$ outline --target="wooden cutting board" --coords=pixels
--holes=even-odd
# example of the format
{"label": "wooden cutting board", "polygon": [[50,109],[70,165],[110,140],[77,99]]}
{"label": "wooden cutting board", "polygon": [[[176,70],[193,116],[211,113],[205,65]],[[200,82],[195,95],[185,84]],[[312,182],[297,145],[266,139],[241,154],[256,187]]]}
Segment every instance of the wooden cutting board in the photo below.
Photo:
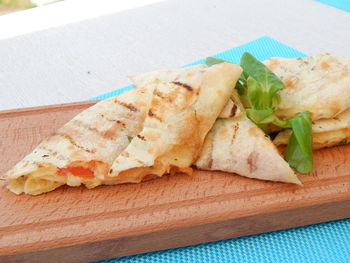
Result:
{"label": "wooden cutting board", "polygon": [[[52,192],[38,196],[15,195],[4,189],[0,189],[0,262],[85,262],[194,244],[282,229],[350,217],[350,145],[315,152],[315,168],[312,174],[300,176],[304,186],[259,181],[225,173],[197,171],[191,176],[180,174],[142,183],[114,186],[102,186],[88,191],[82,187],[76,188],[62,187]],[[43,139],[51,134],[60,126],[95,102],[85,102],[0,112],[0,152],[1,160],[0,173],[3,173],[28,153]]]}

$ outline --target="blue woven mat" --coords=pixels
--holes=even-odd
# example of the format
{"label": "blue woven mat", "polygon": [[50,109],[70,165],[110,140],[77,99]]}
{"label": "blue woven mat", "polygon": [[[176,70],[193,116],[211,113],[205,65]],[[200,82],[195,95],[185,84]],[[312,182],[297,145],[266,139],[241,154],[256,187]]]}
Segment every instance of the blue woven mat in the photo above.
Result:
{"label": "blue woven mat", "polygon": [[342,10],[350,12],[350,0],[316,0],[316,1],[332,6]]}
{"label": "blue woven mat", "polygon": [[[143,262],[145,263],[156,262],[162,263],[167,262],[181,263],[184,262],[240,262],[282,262],[286,263],[309,262],[325,263],[336,262],[350,262],[350,219],[346,219],[337,221],[280,231],[232,239],[187,247],[131,256],[103,261],[99,263]],[[214,56],[233,62],[239,63],[241,55],[244,51],[250,52],[260,60],[264,60],[271,57],[301,57],[306,55],[266,36],[240,46],[220,53]],[[121,89],[104,94],[92,99],[101,99],[120,94],[134,86],[130,85]],[[204,62],[204,60],[200,60],[189,65],[199,64]]]}

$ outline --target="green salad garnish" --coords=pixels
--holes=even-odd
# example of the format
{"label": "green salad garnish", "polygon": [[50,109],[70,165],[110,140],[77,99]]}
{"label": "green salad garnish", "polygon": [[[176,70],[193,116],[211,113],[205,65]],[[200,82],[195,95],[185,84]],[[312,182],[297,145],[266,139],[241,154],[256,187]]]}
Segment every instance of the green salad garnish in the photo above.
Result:
{"label": "green salad garnish", "polygon": [[[249,119],[251,120],[268,134],[270,124],[283,128],[291,129],[292,133],[285,153],[285,157],[291,167],[295,168],[299,173],[307,173],[311,172],[313,167],[312,148],[312,125],[310,112],[305,111],[288,120],[283,120],[278,118],[275,113],[277,107],[281,101],[278,91],[285,88],[283,82],[270,70],[262,63],[249,53],[245,52],[242,56],[240,62],[243,72],[235,87],[237,90],[246,108],[246,113]],[[206,64],[210,66],[216,64],[224,62],[226,60],[210,57],[206,59]]]}

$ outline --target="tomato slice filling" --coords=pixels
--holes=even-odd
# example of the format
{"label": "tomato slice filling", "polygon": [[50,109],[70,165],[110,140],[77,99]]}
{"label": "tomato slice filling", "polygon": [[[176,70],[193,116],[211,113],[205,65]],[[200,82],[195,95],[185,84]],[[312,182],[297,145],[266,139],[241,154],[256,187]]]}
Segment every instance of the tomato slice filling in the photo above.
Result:
{"label": "tomato slice filling", "polygon": [[86,168],[79,166],[73,166],[75,167],[59,168],[58,171],[58,175],[65,176],[70,173],[71,174],[75,175],[73,176],[88,177],[92,177],[94,176],[94,172],[88,168]]}

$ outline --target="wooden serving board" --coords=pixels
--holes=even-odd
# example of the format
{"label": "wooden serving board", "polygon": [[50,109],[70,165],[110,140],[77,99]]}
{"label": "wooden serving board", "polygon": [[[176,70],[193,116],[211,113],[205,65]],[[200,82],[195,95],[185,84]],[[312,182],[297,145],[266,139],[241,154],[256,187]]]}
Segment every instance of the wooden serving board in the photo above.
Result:
{"label": "wooden serving board", "polygon": [[[0,189],[0,262],[85,262],[194,244],[282,229],[350,217],[350,146],[342,146],[315,152],[315,168],[312,174],[300,176],[304,186],[267,182],[250,179],[227,173],[196,171],[193,176],[180,174],[138,184],[131,184],[115,186],[101,186],[89,191],[83,187],[76,188],[62,187],[52,192],[39,196],[15,195],[4,189]],[[3,173],[28,153],[43,139],[51,134],[60,126],[95,102],[85,102],[0,112],[0,154],[1,158],[0,173]]]}

